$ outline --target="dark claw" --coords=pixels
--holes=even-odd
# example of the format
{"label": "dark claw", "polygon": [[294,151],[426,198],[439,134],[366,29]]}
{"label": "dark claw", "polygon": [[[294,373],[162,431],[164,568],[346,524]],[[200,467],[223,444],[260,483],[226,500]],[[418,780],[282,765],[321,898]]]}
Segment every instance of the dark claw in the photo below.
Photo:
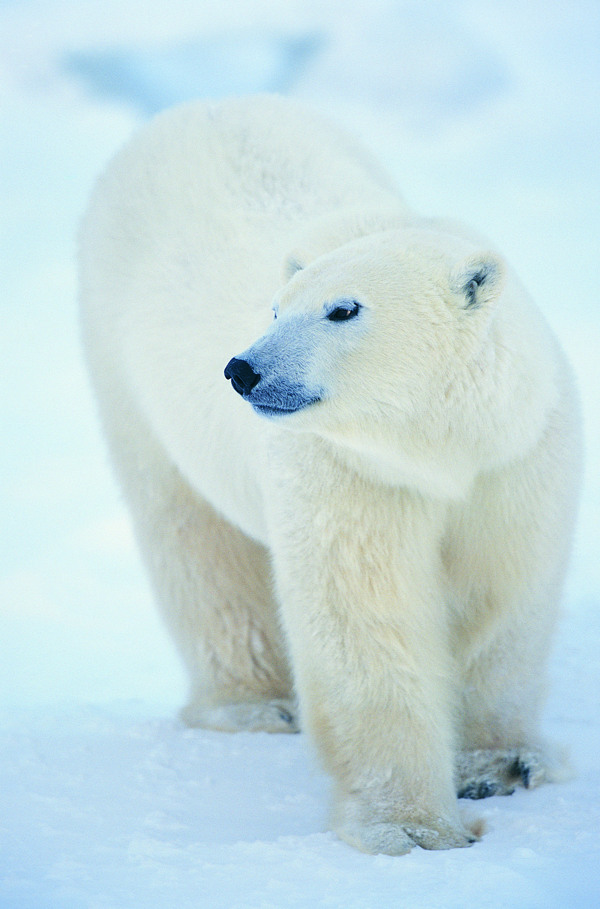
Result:
{"label": "dark claw", "polygon": [[529,765],[519,761],[520,776],[524,786],[526,789],[529,788],[531,772],[531,769]]}
{"label": "dark claw", "polygon": [[494,795],[497,791],[497,785],[489,781],[482,781],[479,786],[479,791],[478,798],[486,798]]}
{"label": "dark claw", "polygon": [[458,790],[457,796],[460,800],[460,798],[467,798],[472,799],[477,797],[474,794],[476,786],[470,785]]}
{"label": "dark claw", "polygon": [[513,762],[508,769],[508,777],[512,780],[520,780],[525,788],[529,788],[532,768],[527,762],[518,757]]}
{"label": "dark claw", "polygon": [[475,783],[465,786],[458,794],[458,798],[468,798],[474,800],[490,797],[497,792],[497,785],[488,780],[477,783]]}
{"label": "dark claw", "polygon": [[517,780],[522,778],[522,764],[521,760],[518,756],[507,768],[507,775],[508,779],[513,780]]}

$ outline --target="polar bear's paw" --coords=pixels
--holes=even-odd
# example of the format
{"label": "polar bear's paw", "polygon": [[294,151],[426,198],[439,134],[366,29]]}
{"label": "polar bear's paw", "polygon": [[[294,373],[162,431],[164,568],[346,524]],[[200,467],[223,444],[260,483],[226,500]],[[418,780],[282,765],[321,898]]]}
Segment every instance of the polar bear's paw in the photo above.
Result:
{"label": "polar bear's paw", "polygon": [[336,828],[336,833],[346,842],[364,852],[375,854],[401,855],[409,852],[416,845],[428,850],[442,850],[472,846],[480,837],[479,831],[472,831],[462,826],[445,823],[441,818],[429,823],[422,824],[378,822],[361,824],[349,822]]}
{"label": "polar bear's paw", "polygon": [[421,810],[413,812],[398,812],[386,806],[385,800],[373,795],[368,797],[352,795],[340,799],[334,807],[333,829],[342,840],[364,852],[375,854],[401,855],[407,853],[416,845],[429,850],[439,850],[466,847],[470,846],[480,838],[484,831],[482,823],[477,820],[469,821],[468,825],[464,824],[457,810]]}
{"label": "polar bear's paw", "polygon": [[541,752],[513,748],[504,750],[482,749],[460,752],[456,762],[456,780],[457,794],[459,798],[480,799],[495,795],[511,795],[519,785],[529,790],[547,782],[552,782],[564,777],[564,771],[557,762],[551,761]]}
{"label": "polar bear's paw", "polygon": [[179,716],[187,726],[206,728],[220,731],[233,732],[244,731],[248,732],[295,733],[299,731],[296,705],[292,700],[283,698],[269,701],[249,702],[233,702],[217,705],[209,705],[192,702],[184,707]]}

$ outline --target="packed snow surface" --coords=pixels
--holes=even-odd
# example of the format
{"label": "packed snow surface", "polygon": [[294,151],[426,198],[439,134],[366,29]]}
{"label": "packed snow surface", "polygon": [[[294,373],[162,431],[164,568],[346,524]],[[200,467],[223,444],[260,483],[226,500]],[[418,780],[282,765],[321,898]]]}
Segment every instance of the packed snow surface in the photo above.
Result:
{"label": "packed snow surface", "polygon": [[[0,909],[287,909],[293,907],[444,909],[567,909],[600,905],[600,557],[600,470],[598,260],[600,249],[600,8],[595,0],[459,1],[337,0],[196,2],[143,0],[5,0],[0,6],[0,161],[2,347],[0,483],[2,487],[0,719]],[[488,833],[473,848],[448,852],[414,851],[400,858],[360,855],[327,830],[328,783],[303,736],[231,735],[185,729],[175,717],[184,695],[183,676],[169,640],[157,619],[122,504],[110,475],[80,354],[76,314],[75,235],[93,180],[119,145],[152,113],[180,100],[261,91],[283,91],[310,103],[360,135],[395,175],[408,201],[422,213],[460,218],[490,235],[515,266],[557,331],[578,372],[586,427],[587,465],[579,528],[552,665],[546,731],[571,748],[574,776],[569,782],[464,805],[465,813],[485,819]]]}

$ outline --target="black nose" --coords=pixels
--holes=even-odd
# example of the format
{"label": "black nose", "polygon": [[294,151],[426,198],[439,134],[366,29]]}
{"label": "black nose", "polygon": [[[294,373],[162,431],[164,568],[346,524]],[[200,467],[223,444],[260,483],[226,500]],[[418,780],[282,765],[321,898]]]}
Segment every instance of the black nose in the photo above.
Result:
{"label": "black nose", "polygon": [[248,362],[234,357],[230,360],[225,369],[224,374],[226,379],[230,379],[233,387],[240,395],[249,394],[260,380],[261,376],[252,369]]}

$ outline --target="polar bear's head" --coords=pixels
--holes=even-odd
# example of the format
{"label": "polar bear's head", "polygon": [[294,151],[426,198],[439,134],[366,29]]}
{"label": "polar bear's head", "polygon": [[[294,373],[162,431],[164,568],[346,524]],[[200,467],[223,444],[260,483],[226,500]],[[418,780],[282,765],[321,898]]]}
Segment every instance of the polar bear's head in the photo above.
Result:
{"label": "polar bear's head", "polygon": [[294,261],[288,268],[295,273],[273,301],[273,322],[265,334],[227,364],[225,374],[236,391],[261,415],[299,425],[295,415],[310,408],[300,425],[326,428],[329,422],[338,425],[346,415],[353,420],[378,415],[386,419],[428,415],[432,397],[444,395],[455,371],[477,356],[488,332],[495,301],[501,293],[505,267],[494,253],[477,253],[468,243],[427,230],[388,231],[352,241],[304,266]]}
{"label": "polar bear's head", "polygon": [[228,363],[225,373],[235,389],[261,415],[291,429],[315,432],[359,451],[386,457],[413,444],[420,453],[430,443],[440,453],[446,443],[455,442],[467,450],[477,437],[477,422],[486,414],[495,395],[493,361],[498,354],[494,328],[503,294],[506,267],[496,254],[479,250],[466,239],[428,229],[389,230],[352,240],[299,266],[273,303],[274,319],[266,333]]}

